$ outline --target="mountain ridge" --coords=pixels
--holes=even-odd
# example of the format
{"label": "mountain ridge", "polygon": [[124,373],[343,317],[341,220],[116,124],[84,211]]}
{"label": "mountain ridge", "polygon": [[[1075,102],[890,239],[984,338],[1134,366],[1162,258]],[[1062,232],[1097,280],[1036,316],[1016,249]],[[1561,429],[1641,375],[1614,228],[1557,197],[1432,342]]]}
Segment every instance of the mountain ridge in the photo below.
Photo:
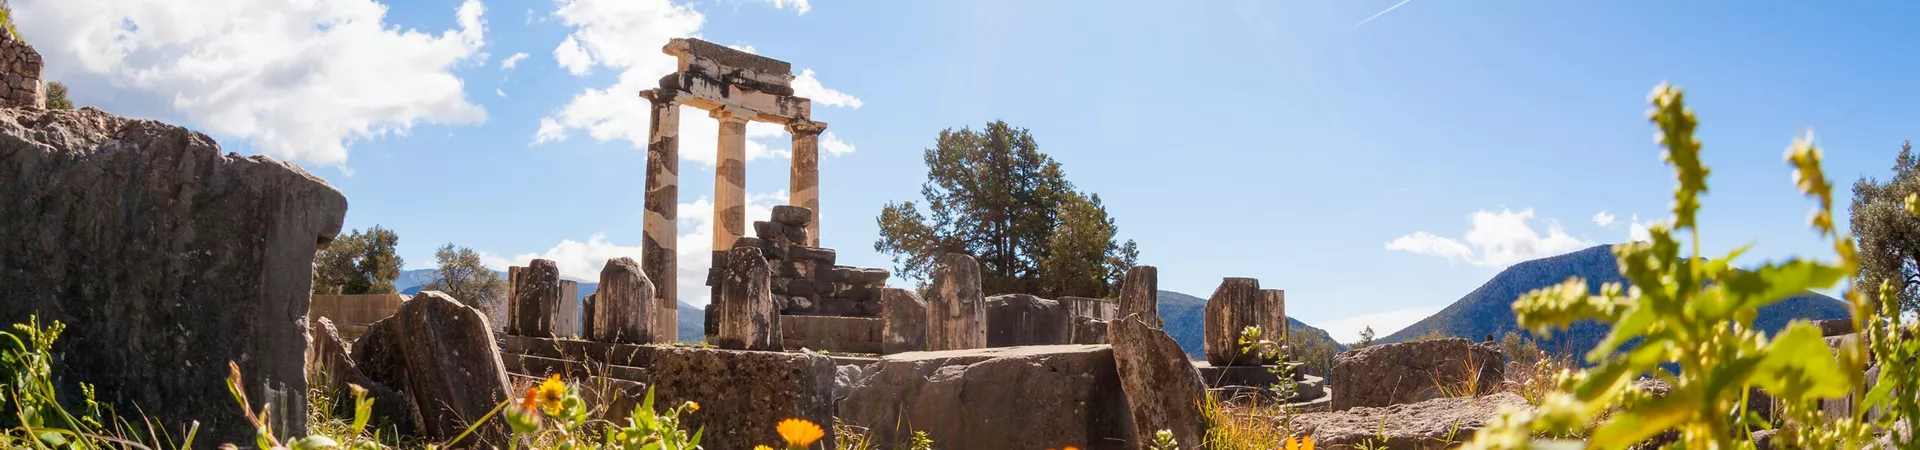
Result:
{"label": "mountain ridge", "polygon": [[[1507,332],[1527,333],[1519,327],[1511,306],[1513,302],[1528,291],[1558,284],[1574,276],[1583,277],[1595,294],[1604,283],[1615,282],[1626,283],[1608,243],[1569,253],[1521,262],[1501,271],[1485,283],[1436,313],[1376,341],[1382,343],[1403,342],[1432,333],[1478,340],[1490,335],[1499,340]],[[1848,317],[1846,305],[1840,301],[1810,290],[1763,307],[1754,322],[1755,326],[1770,333],[1782,329],[1790,320],[1801,319],[1816,320]],[[1539,340],[1541,349],[1579,356],[1592,349],[1610,331],[1610,326],[1590,321],[1584,321]]]}

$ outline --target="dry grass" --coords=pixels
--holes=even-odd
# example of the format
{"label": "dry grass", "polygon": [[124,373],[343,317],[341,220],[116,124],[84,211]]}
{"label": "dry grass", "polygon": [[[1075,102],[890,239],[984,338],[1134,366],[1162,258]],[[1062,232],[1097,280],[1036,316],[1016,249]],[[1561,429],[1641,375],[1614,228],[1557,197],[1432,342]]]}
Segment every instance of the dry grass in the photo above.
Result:
{"label": "dry grass", "polygon": [[1297,414],[1282,404],[1262,400],[1257,396],[1244,403],[1223,401],[1210,394],[1201,406],[1203,418],[1209,425],[1202,448],[1213,450],[1266,450],[1286,448],[1285,441],[1292,436],[1292,419]]}

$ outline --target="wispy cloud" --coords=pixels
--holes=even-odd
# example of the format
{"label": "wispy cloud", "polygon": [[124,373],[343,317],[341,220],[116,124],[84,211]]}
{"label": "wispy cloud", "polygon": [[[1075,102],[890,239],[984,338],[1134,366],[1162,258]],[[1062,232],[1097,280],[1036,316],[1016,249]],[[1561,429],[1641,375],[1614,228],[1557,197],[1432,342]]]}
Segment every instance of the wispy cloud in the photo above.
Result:
{"label": "wispy cloud", "polygon": [[1359,341],[1361,331],[1370,326],[1374,330],[1376,339],[1385,337],[1436,313],[1445,307],[1439,306],[1431,306],[1385,311],[1344,318],[1313,325],[1327,331],[1332,338],[1342,343],[1350,344]]}
{"label": "wispy cloud", "polygon": [[1353,27],[1357,28],[1373,20],[1397,9],[1409,3],[1412,0],[1402,0],[1394,5],[1355,24]]}
{"label": "wispy cloud", "polygon": [[1498,212],[1486,210],[1475,212],[1468,217],[1472,225],[1461,241],[1422,231],[1402,236],[1385,244],[1386,249],[1441,257],[1453,261],[1464,262],[1477,266],[1503,268],[1523,261],[1562,254],[1593,246],[1592,242],[1569,235],[1557,221],[1547,220],[1545,234],[1536,231],[1530,222],[1534,217],[1534,210],[1511,211],[1504,208]]}
{"label": "wispy cloud", "polygon": [[1611,227],[1616,221],[1616,217],[1612,214],[1606,211],[1600,211],[1593,217],[1593,221],[1598,225],[1602,227]]}

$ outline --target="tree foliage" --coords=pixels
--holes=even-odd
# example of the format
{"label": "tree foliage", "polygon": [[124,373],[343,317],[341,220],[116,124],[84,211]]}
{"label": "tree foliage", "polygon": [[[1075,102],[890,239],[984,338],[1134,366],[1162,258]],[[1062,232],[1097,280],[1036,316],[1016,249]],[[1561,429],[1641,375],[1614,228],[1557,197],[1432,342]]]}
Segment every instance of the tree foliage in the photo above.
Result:
{"label": "tree foliage", "polygon": [[479,254],[470,248],[456,246],[449,242],[438,249],[435,253],[438,269],[422,289],[440,291],[471,307],[490,314],[503,304],[506,291],[506,282],[495,272],[482,264]]}
{"label": "tree foliage", "polygon": [[48,82],[45,86],[45,94],[46,108],[50,109],[59,110],[73,109],[75,105],[68,99],[68,89],[65,84],[58,82]]}
{"label": "tree foliage", "polygon": [[969,128],[941,130],[935,147],[924,152],[929,177],[922,187],[923,204],[912,201],[887,203],[877,219],[881,236],[875,243],[874,250],[891,255],[900,277],[926,281],[942,253],[959,253],[973,256],[982,266],[982,287],[988,294],[1031,293],[1049,296],[1105,297],[1119,278],[1138,258],[1134,242],[1116,243],[1117,227],[1096,195],[1076,191],[1058,162],[1039,150],[1029,131],[996,121],[977,131]]}
{"label": "tree foliage", "polygon": [[394,293],[398,290],[393,283],[398,277],[404,261],[395,253],[399,237],[390,230],[376,225],[362,232],[358,230],[337,237],[324,248],[317,253],[314,269],[313,292],[323,294],[371,294]]}
{"label": "tree foliage", "polygon": [[1909,142],[1903,144],[1892,168],[1893,176],[1884,182],[1864,176],[1855,183],[1851,211],[1851,233],[1859,239],[1861,265],[1858,280],[1859,286],[1877,286],[1884,282],[1892,282],[1903,310],[1920,311],[1920,219],[1905,213],[1903,202],[1909,195],[1920,194],[1920,158],[1916,158]]}

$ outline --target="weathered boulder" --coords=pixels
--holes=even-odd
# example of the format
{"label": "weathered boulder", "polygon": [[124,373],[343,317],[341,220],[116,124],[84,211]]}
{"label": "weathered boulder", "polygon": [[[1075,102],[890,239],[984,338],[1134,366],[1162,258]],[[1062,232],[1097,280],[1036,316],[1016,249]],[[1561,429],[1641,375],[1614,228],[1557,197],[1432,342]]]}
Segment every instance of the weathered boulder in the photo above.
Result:
{"label": "weathered boulder", "polygon": [[[509,397],[507,376],[485,314],[464,305],[438,291],[423,291],[406,302],[395,315],[370,325],[367,334],[355,342],[353,354],[361,371],[373,381],[399,389],[415,404],[420,413],[419,432],[432,440],[452,439]],[[490,422],[477,431],[479,440],[462,441],[462,445],[504,442],[506,432],[500,422]]]}
{"label": "weathered boulder", "polygon": [[1176,441],[1189,448],[1198,448],[1205,433],[1205,426],[1199,405],[1205,403],[1207,392],[1199,374],[1177,342],[1164,331],[1147,323],[1142,316],[1134,315],[1114,320],[1109,327],[1115,364],[1133,421],[1134,442],[1150,442],[1156,430],[1171,430]]}
{"label": "weathered boulder", "polygon": [[1115,317],[1126,317],[1130,315],[1138,315],[1147,320],[1156,327],[1162,327],[1161,318],[1158,312],[1157,293],[1157,270],[1154,266],[1141,265],[1130,268],[1122,278],[1118,303],[1118,310]]}
{"label": "weathered boulder", "polygon": [[929,320],[927,334],[927,350],[950,350],[983,348],[988,346],[988,330],[987,307],[981,286],[980,266],[972,257],[962,254],[946,254],[932,276],[929,303]]}
{"label": "weathered boulder", "polygon": [[1244,328],[1257,325],[1263,332],[1263,336],[1273,336],[1276,331],[1285,329],[1285,320],[1281,304],[1260,289],[1258,280],[1250,278],[1226,278],[1209,299],[1204,310],[1204,352],[1209,363],[1218,366],[1243,365],[1261,365],[1273,363],[1256,354],[1245,351],[1239,343],[1240,334]]}
{"label": "weathered boulder", "polygon": [[[419,411],[413,402],[402,393],[387,385],[374,381],[362,373],[349,355],[349,348],[341,338],[332,321],[326,317],[319,317],[312,327],[314,339],[309,361],[309,382],[323,386],[332,392],[337,399],[352,399],[351,386],[358,386],[366,390],[368,398],[373,400],[372,423],[377,429],[389,426],[403,434],[415,433],[416,424],[421,421]],[[339,417],[353,417],[353,405],[351,401],[336,401],[332,413]]]}
{"label": "weathered boulder", "polygon": [[56,349],[63,392],[75,392],[80,381],[95,386],[100,400],[123,412],[142,411],[179,436],[189,421],[199,421],[202,442],[251,442],[254,432],[232,400],[223,377],[230,361],[240,366],[246,395],[258,407],[271,402],[275,431],[304,434],[307,405],[304,354],[309,342],[307,318],[315,250],[338,234],[348,204],[340,192],[296,166],[268,157],[225,154],[209,136],[160,122],[119,117],[89,107],[76,110],[0,109],[0,323],[24,323],[35,314],[43,324],[58,321],[68,326]]}
{"label": "weathered boulder", "polygon": [[1435,450],[1452,448],[1468,440],[1489,421],[1497,417],[1502,408],[1529,408],[1524,398],[1508,391],[1480,397],[1438,398],[1416,403],[1395,405],[1383,408],[1361,407],[1342,411],[1309,413],[1296,416],[1292,422],[1294,433],[1310,435],[1320,449],[1339,450],[1366,448],[1397,450]]}
{"label": "weathered boulder", "polygon": [[[827,434],[823,441],[833,443],[835,368],[832,358],[818,354],[791,352],[742,351],[681,346],[613,344],[575,340],[508,337],[502,340],[508,356],[525,361],[536,359],[548,362],[587,362],[568,365],[577,369],[562,376],[580,380],[589,372],[640,382],[655,389],[656,406],[667,407],[691,400],[701,405],[698,412],[681,416],[688,430],[704,428],[702,447],[714,449],[749,449],[756,445],[780,442],[774,428],[782,419],[801,418],[821,425]],[[605,418],[623,424],[633,406],[609,410]],[[523,371],[517,373],[539,376],[560,371]],[[603,368],[591,366],[603,363],[609,365]]]}
{"label": "weathered boulder", "polygon": [[509,301],[511,301],[509,334],[538,337],[553,337],[557,331],[562,297],[558,266],[554,261],[545,259],[534,259],[526,266],[509,272],[513,285]]}
{"label": "weathered boulder", "polygon": [[885,444],[904,442],[911,431],[924,431],[943,448],[984,449],[1034,449],[1073,446],[1085,449],[1132,449],[1132,426],[1110,346],[1034,346],[904,353],[886,356],[865,371],[871,373],[838,404],[838,418],[850,424],[869,429],[873,442]]}
{"label": "weathered boulder", "polygon": [[1374,345],[1362,349],[1343,352],[1337,356],[1329,378],[1333,389],[1332,410],[1339,411],[1360,406],[1380,407],[1399,404],[1414,403],[1441,397],[1484,394],[1497,389],[1504,381],[1504,363],[1502,353],[1493,344],[1476,344],[1466,339],[1451,338],[1424,341]]}
{"label": "weathered boulder", "polygon": [[1082,344],[1089,345],[1110,343],[1109,334],[1109,325],[1110,321],[1081,316],[1075,316],[1070,344]]}
{"label": "weathered boulder", "polygon": [[883,307],[883,330],[881,353],[886,354],[925,350],[928,325],[928,305],[917,294],[910,290],[897,288],[885,288],[879,293]]}
{"label": "weathered boulder", "polygon": [[727,252],[727,275],[722,281],[720,292],[714,312],[719,314],[712,344],[724,349],[747,350],[780,350],[783,345],[778,311],[774,309],[770,288],[771,275],[767,261],[758,248],[737,247]]}
{"label": "weathered boulder", "polygon": [[988,334],[987,347],[998,347],[1029,345],[1053,345],[1068,344],[1071,336],[1072,318],[1063,305],[1056,301],[1025,294],[1005,294],[986,298]]}
{"label": "weathered boulder", "polygon": [[604,342],[631,343],[649,343],[656,333],[651,328],[655,322],[656,306],[653,284],[648,280],[639,264],[631,258],[622,257],[609,259],[602,271],[590,311],[591,339]]}

